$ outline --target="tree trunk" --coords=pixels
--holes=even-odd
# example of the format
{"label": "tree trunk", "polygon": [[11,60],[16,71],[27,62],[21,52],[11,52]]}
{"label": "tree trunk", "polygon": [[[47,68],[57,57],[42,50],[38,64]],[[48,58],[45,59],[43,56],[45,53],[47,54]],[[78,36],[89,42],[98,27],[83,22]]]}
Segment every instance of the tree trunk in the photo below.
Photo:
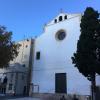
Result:
{"label": "tree trunk", "polygon": [[91,75],[91,91],[92,89],[91,93],[92,91],[92,97],[91,95],[92,99],[92,100],[96,100],[96,83],[95,78],[95,74]]}

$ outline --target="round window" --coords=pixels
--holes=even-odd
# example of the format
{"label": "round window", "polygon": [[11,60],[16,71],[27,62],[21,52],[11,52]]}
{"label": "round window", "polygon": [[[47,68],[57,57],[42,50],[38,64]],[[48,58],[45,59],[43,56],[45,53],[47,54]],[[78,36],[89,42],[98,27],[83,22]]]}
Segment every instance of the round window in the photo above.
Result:
{"label": "round window", "polygon": [[56,38],[59,40],[63,40],[66,36],[66,32],[62,30],[60,31],[58,31],[56,35]]}

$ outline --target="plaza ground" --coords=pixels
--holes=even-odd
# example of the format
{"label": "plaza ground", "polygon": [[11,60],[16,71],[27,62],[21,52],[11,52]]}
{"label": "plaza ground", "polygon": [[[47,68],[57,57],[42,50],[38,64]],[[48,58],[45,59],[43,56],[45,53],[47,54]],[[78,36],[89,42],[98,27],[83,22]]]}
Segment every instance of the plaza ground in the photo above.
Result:
{"label": "plaza ground", "polygon": [[20,98],[10,99],[6,99],[9,100],[41,100],[41,99],[28,97],[23,97],[25,98]]}
{"label": "plaza ground", "polygon": [[25,96],[27,97],[23,96],[2,96],[4,95],[0,96],[0,100],[42,100],[38,98],[29,97]]}

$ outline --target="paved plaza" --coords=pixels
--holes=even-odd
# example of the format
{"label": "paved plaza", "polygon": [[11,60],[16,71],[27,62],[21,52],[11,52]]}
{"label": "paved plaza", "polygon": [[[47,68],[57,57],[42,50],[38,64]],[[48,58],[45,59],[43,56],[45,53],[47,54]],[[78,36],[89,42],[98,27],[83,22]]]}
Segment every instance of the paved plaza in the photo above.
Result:
{"label": "paved plaza", "polygon": [[14,96],[0,96],[0,100],[42,100],[42,99],[30,97],[28,97],[16,96],[12,97]]}
{"label": "paved plaza", "polygon": [[12,99],[6,99],[9,100],[41,100],[37,98],[25,97],[24,98],[20,98]]}

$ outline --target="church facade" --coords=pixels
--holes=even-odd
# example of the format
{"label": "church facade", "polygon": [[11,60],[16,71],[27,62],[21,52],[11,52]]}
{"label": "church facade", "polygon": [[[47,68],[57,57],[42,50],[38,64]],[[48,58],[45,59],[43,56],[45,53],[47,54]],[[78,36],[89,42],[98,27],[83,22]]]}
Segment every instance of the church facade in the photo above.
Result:
{"label": "church facade", "polygon": [[[77,46],[77,42],[79,38],[80,32],[80,30],[81,14],[71,14],[61,13],[51,21],[44,27],[44,31],[42,35],[41,35],[35,39],[34,48],[35,46],[34,53],[34,59],[32,75],[33,91],[33,93],[66,93],[71,94],[90,95],[91,93],[91,83],[80,73],[79,72],[77,68],[76,69],[72,63],[71,56],[72,58],[73,54],[76,50]],[[98,80],[97,85],[99,82]]]}
{"label": "church facade", "polygon": [[[52,94],[59,93],[73,94],[84,95],[90,95],[91,93],[91,85],[90,81],[88,81],[86,77],[84,77],[72,63],[71,57],[72,57],[74,52],[76,52],[77,46],[77,42],[79,38],[80,34],[80,24],[82,15],[80,14],[72,14],[60,13],[60,14],[47,24],[45,25],[44,30],[44,31],[41,35],[34,39],[27,39],[17,42],[22,45],[21,46],[19,50],[19,54],[18,55],[14,60],[10,62],[10,66],[6,69],[0,69],[0,93],[13,94],[20,95],[24,95],[28,94],[30,95],[34,93],[54,93]],[[100,76],[96,75],[96,84],[99,88],[99,90],[98,95],[100,92]]]}

